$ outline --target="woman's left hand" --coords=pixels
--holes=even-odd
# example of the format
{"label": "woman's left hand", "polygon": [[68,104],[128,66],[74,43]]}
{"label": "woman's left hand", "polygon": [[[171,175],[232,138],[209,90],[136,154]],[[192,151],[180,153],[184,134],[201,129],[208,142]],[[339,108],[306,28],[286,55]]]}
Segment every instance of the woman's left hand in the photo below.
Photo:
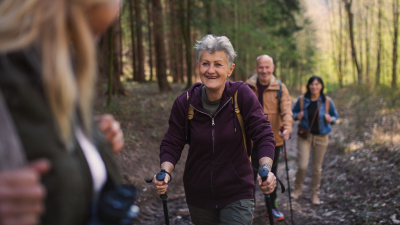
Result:
{"label": "woman's left hand", "polygon": [[327,113],[326,112],[325,117],[326,122],[330,124],[330,122],[331,124],[333,120],[332,120],[331,116]]}
{"label": "woman's left hand", "polygon": [[113,116],[110,114],[103,114],[105,115],[97,116],[95,119],[101,132],[102,132],[105,137],[110,144],[114,153],[117,153],[121,151],[125,144],[123,136],[123,133],[120,126],[119,122],[115,120]]}
{"label": "woman's left hand", "polygon": [[257,179],[259,183],[259,189],[264,195],[268,195],[272,193],[276,187],[277,185],[277,183],[275,175],[271,172],[269,172],[268,175],[267,180],[263,182],[259,174]]}

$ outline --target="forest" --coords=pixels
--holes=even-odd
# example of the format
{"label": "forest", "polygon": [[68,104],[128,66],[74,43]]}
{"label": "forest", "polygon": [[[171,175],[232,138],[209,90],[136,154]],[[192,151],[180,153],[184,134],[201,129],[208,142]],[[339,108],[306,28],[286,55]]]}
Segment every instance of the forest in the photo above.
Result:
{"label": "forest", "polygon": [[371,88],[383,85],[397,88],[398,58],[398,29],[399,1],[367,0],[333,0],[329,1],[309,0],[305,1],[293,0],[248,1],[234,0],[192,0],[176,1],[131,0],[123,1],[120,17],[102,38],[99,47],[100,74],[103,82],[108,82],[109,77],[113,77],[112,94],[125,94],[120,82],[129,81],[141,82],[157,81],[161,92],[170,90],[169,83],[186,83],[188,88],[196,78],[195,59],[193,48],[194,43],[206,34],[223,35],[229,38],[239,56],[235,62],[236,66],[232,80],[243,80],[253,73],[254,59],[261,54],[268,54],[274,59],[275,75],[293,89],[300,88],[310,75],[315,74],[327,79],[334,89],[341,88],[347,85],[357,84]]}
{"label": "forest", "polygon": [[[313,207],[306,196],[293,203],[294,216],[296,224],[400,224],[400,191],[399,184],[400,146],[399,113],[400,105],[398,52],[400,0],[166,0],[124,0],[119,18],[100,39],[98,45],[99,76],[97,86],[96,113],[112,113],[121,122],[126,144],[125,150],[116,157],[126,182],[134,185],[140,189],[141,193],[137,201],[141,211],[137,224],[163,224],[162,205],[154,190],[143,181],[159,171],[159,145],[168,127],[168,120],[173,101],[192,84],[199,81],[193,45],[206,34],[223,35],[230,39],[238,55],[234,72],[230,79],[235,81],[242,80],[255,73],[256,57],[264,53],[273,57],[276,77],[287,85],[294,103],[300,94],[305,93],[307,80],[314,74],[324,79],[325,91],[333,100],[340,116],[339,122],[333,129],[323,166],[323,177],[321,183],[321,198],[325,204]],[[170,202],[170,217],[172,224],[191,224],[183,192],[182,176],[187,149],[174,171],[176,183],[171,183],[169,190]],[[290,182],[294,182],[296,167],[296,124],[291,139],[287,141]],[[279,201],[286,217],[285,224],[290,224],[289,202],[286,192]],[[255,224],[267,224],[267,217],[261,216],[262,208],[256,208]],[[284,161],[280,161],[278,175],[286,179]],[[261,193],[257,192],[258,204],[263,205]],[[305,180],[306,186],[311,182]]]}

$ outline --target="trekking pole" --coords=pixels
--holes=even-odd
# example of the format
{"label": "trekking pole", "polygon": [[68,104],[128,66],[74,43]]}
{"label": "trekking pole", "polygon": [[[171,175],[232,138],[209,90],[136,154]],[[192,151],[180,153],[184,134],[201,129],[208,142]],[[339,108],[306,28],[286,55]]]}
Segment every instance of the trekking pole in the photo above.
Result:
{"label": "trekking pole", "polygon": [[[167,204],[167,199],[168,197],[166,193],[165,193],[161,195],[160,196],[161,200],[162,198],[164,212],[165,222],[166,225],[169,225],[169,220]],[[156,175],[156,180],[161,181],[163,181],[166,175],[166,173],[162,171],[160,172]]]}
{"label": "trekking pole", "polygon": [[[267,204],[267,208],[269,216],[269,219],[270,225],[274,225],[274,222],[272,212],[272,207],[271,202],[270,195],[265,195],[266,200]],[[264,168],[262,168],[259,170],[259,174],[262,179],[262,181],[263,183],[266,179],[267,181],[268,173],[269,173],[268,169]]]}
{"label": "trekking pole", "polygon": [[[291,192],[289,178],[289,173],[288,173],[289,171],[287,159],[287,153],[286,148],[285,141],[283,142],[284,144],[284,152],[285,158],[286,170],[288,186],[288,190],[290,206],[291,219],[292,225],[294,224],[293,221],[292,202],[291,204]],[[280,127],[281,134],[282,133],[285,131],[285,130],[282,124]]]}

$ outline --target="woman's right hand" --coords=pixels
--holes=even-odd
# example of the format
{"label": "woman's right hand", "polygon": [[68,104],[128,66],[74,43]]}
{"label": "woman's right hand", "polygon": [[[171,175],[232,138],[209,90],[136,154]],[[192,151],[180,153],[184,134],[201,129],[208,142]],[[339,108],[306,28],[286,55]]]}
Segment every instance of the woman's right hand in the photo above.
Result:
{"label": "woman's right hand", "polygon": [[300,120],[304,117],[304,115],[303,111],[299,112],[297,115],[297,119]]}
{"label": "woman's right hand", "polygon": [[165,180],[159,181],[156,179],[156,175],[154,175],[153,182],[153,184],[156,190],[158,195],[161,195],[166,193],[167,192],[168,184],[170,180],[170,177],[167,173],[164,179]]}
{"label": "woman's right hand", "polygon": [[45,211],[44,206],[44,201],[46,193],[45,189],[40,182],[41,176],[47,173],[50,169],[50,163],[46,160],[39,160],[22,169],[0,172],[0,225],[7,225],[17,224],[24,225],[32,225],[40,223],[40,216]]}

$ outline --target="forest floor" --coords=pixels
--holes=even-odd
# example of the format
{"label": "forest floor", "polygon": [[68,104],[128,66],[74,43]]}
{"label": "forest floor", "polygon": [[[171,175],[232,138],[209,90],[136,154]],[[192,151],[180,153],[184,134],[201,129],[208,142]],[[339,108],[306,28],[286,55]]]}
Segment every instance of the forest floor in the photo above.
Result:
{"label": "forest floor", "polygon": [[[318,206],[312,205],[310,201],[311,169],[308,168],[302,194],[298,200],[292,200],[294,224],[400,224],[400,145],[396,141],[389,145],[384,141],[378,142],[372,136],[370,131],[364,133],[363,138],[354,138],[350,132],[355,132],[349,128],[353,119],[348,94],[339,92],[331,95],[335,103],[339,113],[342,118],[342,122],[335,126],[330,138],[329,146],[324,159],[320,197],[324,204]],[[135,223],[147,225],[165,224],[161,200],[156,193],[151,184],[145,184],[144,179],[151,179],[153,175],[159,171],[159,146],[168,126],[168,120],[173,101],[183,92],[183,85],[173,85],[173,91],[169,93],[159,93],[157,84],[153,83],[137,85],[127,84],[126,89],[132,95],[115,98],[111,107],[98,107],[97,113],[111,113],[120,121],[125,136],[126,146],[124,151],[115,156],[124,178],[124,182],[132,184],[140,191],[136,202],[140,209],[140,214]],[[168,204],[170,224],[174,225],[187,224],[192,224],[186,203],[182,180],[184,167],[188,151],[186,146],[173,174],[174,181],[168,186]],[[294,126],[291,139],[286,142],[287,148],[290,183],[293,190],[294,178],[297,167],[296,160],[297,121]],[[268,218],[263,215],[265,206],[262,193],[257,191],[254,225],[269,224]],[[276,224],[291,224],[288,193],[278,195],[278,201],[279,209],[285,214],[285,220]],[[283,152],[278,167],[278,176],[287,187],[287,178]]]}

